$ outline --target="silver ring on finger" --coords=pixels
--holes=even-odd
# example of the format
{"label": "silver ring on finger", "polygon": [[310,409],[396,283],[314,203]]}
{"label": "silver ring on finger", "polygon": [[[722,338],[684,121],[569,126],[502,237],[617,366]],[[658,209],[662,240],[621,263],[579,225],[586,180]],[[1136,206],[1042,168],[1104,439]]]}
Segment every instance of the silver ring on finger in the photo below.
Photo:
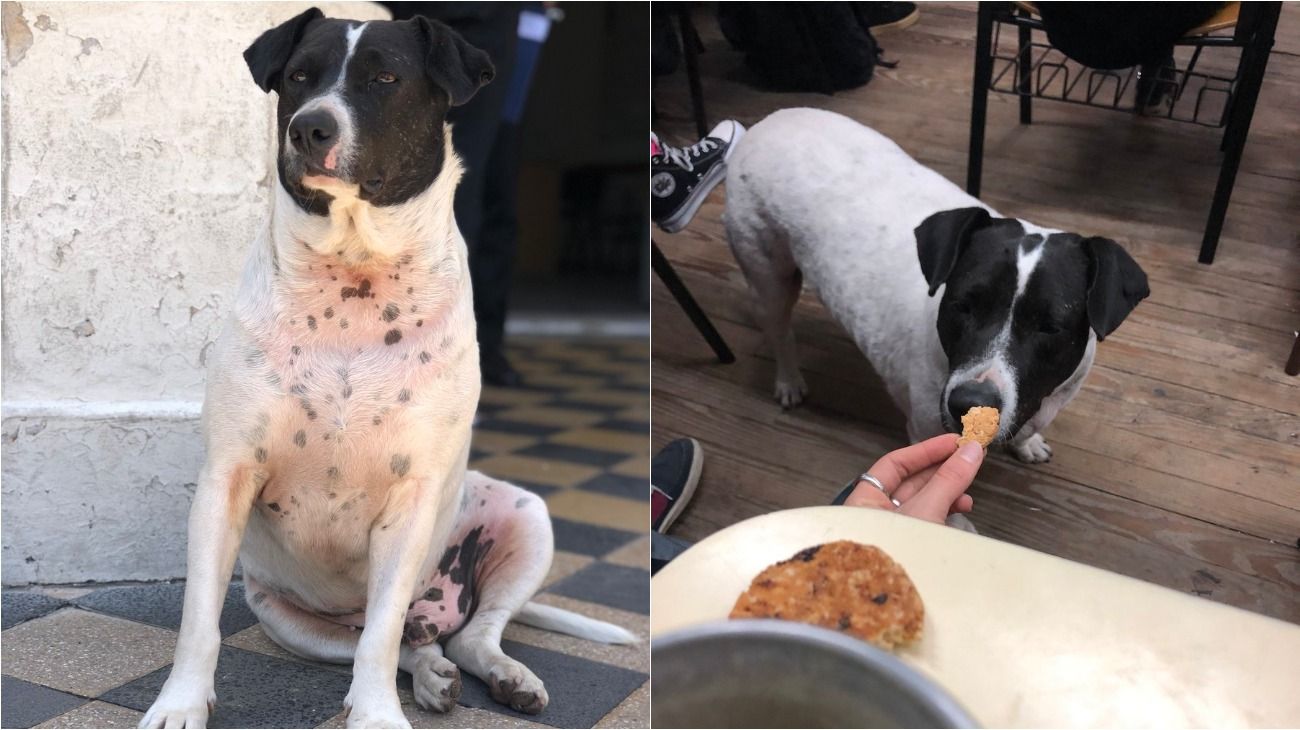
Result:
{"label": "silver ring on finger", "polygon": [[858,477],[859,481],[865,481],[873,486],[886,496],[895,508],[901,507],[901,503],[892,497],[881,482],[877,478],[870,474],[864,472]]}

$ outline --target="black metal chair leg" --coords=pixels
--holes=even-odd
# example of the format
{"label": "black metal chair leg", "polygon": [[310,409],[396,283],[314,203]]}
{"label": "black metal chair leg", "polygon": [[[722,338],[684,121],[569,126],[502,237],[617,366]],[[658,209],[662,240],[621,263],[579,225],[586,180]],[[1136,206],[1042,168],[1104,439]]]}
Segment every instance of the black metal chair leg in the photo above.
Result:
{"label": "black metal chair leg", "polygon": [[991,46],[993,22],[994,4],[989,2],[979,2],[973,86],[970,139],[966,191],[973,196],[979,196],[982,169],[982,162],[988,94],[992,68]]}
{"label": "black metal chair leg", "polygon": [[682,46],[692,105],[692,109],[699,138],[704,138],[709,130],[706,117],[698,65],[698,46],[699,40],[689,16],[691,3],[681,3],[677,15],[678,27]]}
{"label": "black metal chair leg", "polygon": [[[1031,81],[1033,55],[1031,43],[1032,31],[1027,25],[1019,25],[1018,30],[1018,84],[1020,115],[1020,122],[1025,125],[1032,124],[1032,104]],[[1021,15],[1028,15],[1027,11],[1021,10]]]}
{"label": "black metal chair leg", "polygon": [[1243,51],[1243,74],[1228,122],[1224,142],[1224,156],[1198,259],[1201,264],[1211,264],[1215,257],[1219,240],[1251,122],[1266,68],[1281,7],[1270,7],[1262,13],[1250,44]]}
{"label": "black metal chair leg", "polygon": [[714,351],[719,361],[725,365],[735,362],[735,357],[720,334],[700,307],[657,244],[652,241],[652,268],[691,320],[702,336]]}

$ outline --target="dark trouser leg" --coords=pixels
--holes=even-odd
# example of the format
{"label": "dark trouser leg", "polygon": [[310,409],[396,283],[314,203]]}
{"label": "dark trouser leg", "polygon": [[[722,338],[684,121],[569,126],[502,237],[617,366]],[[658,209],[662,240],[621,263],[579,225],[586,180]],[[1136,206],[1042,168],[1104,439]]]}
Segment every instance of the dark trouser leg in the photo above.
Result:
{"label": "dark trouser leg", "polygon": [[480,346],[485,364],[490,358],[503,357],[504,331],[513,261],[517,245],[517,180],[519,135],[517,126],[507,122],[499,125],[487,166],[482,188],[482,220],[475,249],[470,261],[471,276],[474,284],[474,304]]}

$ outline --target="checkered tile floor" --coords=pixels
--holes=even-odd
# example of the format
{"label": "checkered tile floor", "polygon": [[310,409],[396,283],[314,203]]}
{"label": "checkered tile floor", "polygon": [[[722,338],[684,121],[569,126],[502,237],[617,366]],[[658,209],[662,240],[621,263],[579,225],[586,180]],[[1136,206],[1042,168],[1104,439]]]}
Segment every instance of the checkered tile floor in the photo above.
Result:
{"label": "checkered tile floor", "polygon": [[[649,584],[648,561],[648,344],[641,340],[575,340],[531,339],[512,343],[512,360],[526,377],[522,389],[484,389],[470,466],[533,490],[549,502],[557,548],[553,568],[537,600],[610,621],[648,638]],[[101,587],[70,587],[4,591],[0,723],[4,727],[135,727],[168,674],[180,619],[183,590],[181,583]],[[649,727],[649,647],[611,647],[512,624],[505,633],[504,651],[525,663],[547,684],[550,706],[536,717],[517,713],[492,701],[483,683],[466,676],[459,707],[445,716],[424,711],[414,703],[409,675],[399,674],[399,693],[414,727]],[[224,639],[217,672],[219,704],[210,721],[212,727],[344,727],[341,703],[350,683],[350,668],[302,661],[268,640],[244,602],[242,584],[232,583],[220,626]]]}

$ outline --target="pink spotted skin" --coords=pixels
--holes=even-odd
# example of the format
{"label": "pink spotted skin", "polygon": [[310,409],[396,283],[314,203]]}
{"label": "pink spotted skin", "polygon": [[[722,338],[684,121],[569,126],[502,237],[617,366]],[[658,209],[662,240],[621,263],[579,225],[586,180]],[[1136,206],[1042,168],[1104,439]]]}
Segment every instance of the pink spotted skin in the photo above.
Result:
{"label": "pink spotted skin", "polygon": [[[249,466],[263,471],[267,477],[249,517],[239,558],[246,574],[305,609],[323,615],[354,613],[366,608],[370,529],[390,523],[413,508],[412,499],[434,500],[439,513],[457,511],[468,452],[469,431],[479,392],[478,354],[464,245],[459,235],[449,235],[382,255],[345,240],[330,248],[285,229],[256,244],[237,308],[212,355],[206,402],[239,403],[240,408],[204,409],[209,452],[237,450]],[[459,526],[446,519],[435,528],[435,544],[444,543]],[[442,550],[434,550],[422,563],[421,574],[431,573]]]}

